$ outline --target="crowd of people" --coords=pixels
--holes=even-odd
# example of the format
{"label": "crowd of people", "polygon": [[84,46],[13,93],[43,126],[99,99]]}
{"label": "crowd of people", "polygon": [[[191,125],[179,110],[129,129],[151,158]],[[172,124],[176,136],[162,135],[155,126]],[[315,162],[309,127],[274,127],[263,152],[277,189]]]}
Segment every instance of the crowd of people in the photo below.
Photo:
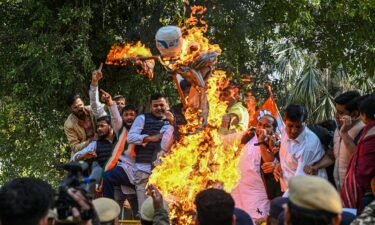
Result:
{"label": "crowd of people", "polygon": [[[303,105],[291,104],[286,107],[283,116],[283,123],[278,123],[277,119],[268,111],[262,111],[258,116],[256,126],[249,128],[249,113],[240,100],[240,89],[235,85],[230,85],[222,91],[220,99],[228,104],[228,112],[224,117],[219,131],[224,139],[226,135],[236,134],[240,135],[242,152],[238,168],[241,174],[238,184],[232,192],[228,193],[219,188],[211,188],[201,191],[195,198],[197,224],[203,225],[258,224],[318,225],[329,224],[375,224],[375,94],[361,96],[358,91],[348,91],[341,94],[334,99],[336,110],[335,120],[317,124],[307,124],[309,114]],[[71,161],[85,161],[93,167],[99,167],[103,169],[101,180],[96,189],[98,198],[91,202],[79,191],[71,188],[66,191],[77,204],[72,210],[71,224],[93,224],[98,221],[103,224],[115,221],[125,202],[129,204],[132,211],[132,217],[141,220],[142,224],[164,225],[170,223],[168,216],[169,209],[159,190],[153,185],[148,185],[148,180],[155,166],[161,163],[160,157],[168,155],[174,142],[178,139],[178,127],[186,122],[181,113],[181,106],[170,107],[167,96],[157,93],[150,97],[149,112],[140,114],[135,106],[128,104],[123,96],[113,96],[99,88],[99,82],[103,76],[101,67],[93,72],[89,90],[90,106],[85,105],[79,94],[69,96],[66,103],[71,113],[65,122],[64,128],[71,150]],[[0,190],[0,219],[2,225],[25,225],[62,224],[52,212],[53,190],[46,182],[32,178],[17,178],[3,185]],[[93,210],[96,217],[88,218],[84,215]],[[186,92],[190,85],[182,82],[181,86]],[[102,197],[117,201],[102,201]]]}

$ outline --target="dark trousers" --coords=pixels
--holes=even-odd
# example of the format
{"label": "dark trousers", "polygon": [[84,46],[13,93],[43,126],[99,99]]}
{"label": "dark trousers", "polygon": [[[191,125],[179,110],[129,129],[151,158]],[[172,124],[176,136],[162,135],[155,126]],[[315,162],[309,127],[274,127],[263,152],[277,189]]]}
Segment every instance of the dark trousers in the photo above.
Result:
{"label": "dark trousers", "polygon": [[[133,194],[124,194],[122,191],[120,186],[115,186],[114,189],[114,199],[122,208],[122,212],[120,214],[119,219],[124,220],[126,220],[137,219],[138,209],[137,195],[135,193]],[[122,207],[124,204],[124,203],[126,199],[129,203],[131,208],[129,209],[125,207]]]}
{"label": "dark trousers", "polygon": [[[135,187],[130,181],[127,175],[123,169],[123,168],[117,166],[111,170],[105,172],[103,176],[103,197],[114,199],[114,190],[116,186],[120,186],[122,185],[130,187],[134,189],[135,189]],[[133,195],[125,195],[125,197],[130,197],[128,198],[127,198],[131,206],[133,213],[134,217],[137,213],[138,209],[138,207],[136,199],[134,199]]]}

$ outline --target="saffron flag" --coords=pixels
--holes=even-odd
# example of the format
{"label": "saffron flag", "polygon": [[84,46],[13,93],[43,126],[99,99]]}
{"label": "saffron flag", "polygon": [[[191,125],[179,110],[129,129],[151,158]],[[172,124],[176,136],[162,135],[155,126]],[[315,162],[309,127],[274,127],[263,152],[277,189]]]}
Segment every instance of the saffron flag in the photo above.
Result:
{"label": "saffron flag", "polygon": [[252,125],[255,126],[256,126],[258,119],[264,115],[265,114],[270,114],[275,118],[276,118],[278,125],[276,132],[280,135],[281,131],[284,127],[284,125],[281,114],[280,114],[277,106],[272,94],[272,90],[270,85],[267,85],[267,89],[269,93],[270,96],[269,97],[263,104],[255,113],[252,121]]}

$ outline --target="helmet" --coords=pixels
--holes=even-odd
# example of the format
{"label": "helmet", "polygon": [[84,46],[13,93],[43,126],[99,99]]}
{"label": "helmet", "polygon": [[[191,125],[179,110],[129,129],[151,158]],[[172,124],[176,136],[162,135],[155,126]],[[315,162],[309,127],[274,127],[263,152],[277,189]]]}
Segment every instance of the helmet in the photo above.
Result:
{"label": "helmet", "polygon": [[173,26],[165,26],[160,28],[157,32],[155,37],[156,41],[156,45],[159,51],[163,56],[170,57],[176,57],[180,55],[182,47],[182,41],[183,43],[181,30],[179,27]]}

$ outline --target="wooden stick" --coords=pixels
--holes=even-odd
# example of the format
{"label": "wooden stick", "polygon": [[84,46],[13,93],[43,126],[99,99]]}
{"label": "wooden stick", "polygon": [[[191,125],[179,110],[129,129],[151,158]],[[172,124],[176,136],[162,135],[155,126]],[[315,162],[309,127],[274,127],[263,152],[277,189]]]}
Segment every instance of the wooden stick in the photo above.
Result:
{"label": "wooden stick", "polygon": [[186,99],[180,85],[178,81],[177,76],[173,76],[173,79],[176,85],[178,92],[179,96],[180,96],[183,107],[185,109],[187,108],[187,104]]}
{"label": "wooden stick", "polygon": [[159,60],[159,57],[161,56],[138,56],[136,57],[131,57],[125,58],[114,60],[112,61],[117,62],[121,62],[119,63],[124,62],[133,61],[140,60],[142,61],[154,59],[155,60]]}

